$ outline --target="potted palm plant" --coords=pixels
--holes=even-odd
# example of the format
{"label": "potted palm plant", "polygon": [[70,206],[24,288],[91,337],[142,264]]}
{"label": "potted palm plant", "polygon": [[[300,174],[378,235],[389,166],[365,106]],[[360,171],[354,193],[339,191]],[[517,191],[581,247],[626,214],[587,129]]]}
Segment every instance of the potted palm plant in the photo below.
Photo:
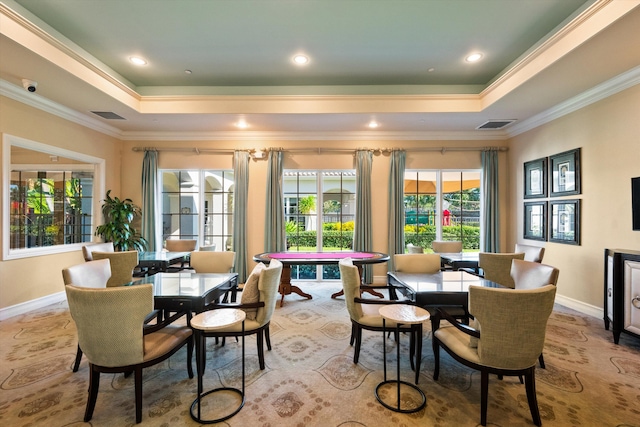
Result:
{"label": "potted palm plant", "polygon": [[96,228],[95,235],[103,238],[105,242],[113,242],[114,248],[118,251],[136,250],[143,251],[147,249],[147,242],[132,225],[133,221],[141,216],[141,209],[133,203],[131,199],[122,199],[110,196],[111,189],[106,194],[102,208],[102,212],[104,217],[104,223]]}

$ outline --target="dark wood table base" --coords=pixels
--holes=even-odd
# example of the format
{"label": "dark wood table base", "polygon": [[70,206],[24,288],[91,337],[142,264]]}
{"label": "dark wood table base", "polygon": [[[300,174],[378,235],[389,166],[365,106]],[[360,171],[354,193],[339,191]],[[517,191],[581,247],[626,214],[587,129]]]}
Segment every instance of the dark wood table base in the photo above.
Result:
{"label": "dark wood table base", "polygon": [[297,286],[291,284],[291,265],[283,265],[281,277],[281,282],[279,286],[279,291],[282,296],[281,298],[280,307],[284,306],[283,305],[285,296],[294,293],[308,299],[312,299],[312,295],[308,294],[304,292]]}

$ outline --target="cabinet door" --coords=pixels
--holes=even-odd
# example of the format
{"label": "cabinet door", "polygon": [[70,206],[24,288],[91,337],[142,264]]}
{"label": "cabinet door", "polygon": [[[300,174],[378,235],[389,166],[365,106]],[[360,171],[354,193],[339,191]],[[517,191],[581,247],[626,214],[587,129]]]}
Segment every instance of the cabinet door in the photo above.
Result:
{"label": "cabinet door", "polygon": [[624,329],[635,334],[640,334],[640,261],[635,261],[625,260],[624,265],[624,271],[625,307],[625,320]]}

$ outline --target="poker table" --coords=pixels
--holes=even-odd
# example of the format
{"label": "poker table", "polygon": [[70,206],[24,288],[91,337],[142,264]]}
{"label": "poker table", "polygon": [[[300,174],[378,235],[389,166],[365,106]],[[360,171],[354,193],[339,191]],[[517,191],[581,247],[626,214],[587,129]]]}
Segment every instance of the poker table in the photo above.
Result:
{"label": "poker table", "polygon": [[[343,259],[348,257],[352,259],[354,265],[358,266],[360,273],[360,277],[362,277],[362,265],[381,263],[389,260],[389,255],[383,253],[375,252],[345,251],[337,251],[335,252],[275,252],[258,254],[253,257],[254,261],[268,264],[272,259],[276,259],[283,264],[283,268],[279,290],[282,296],[280,305],[282,306],[285,296],[294,293],[308,299],[312,299],[311,295],[304,292],[297,286],[291,285],[291,265],[324,265],[337,264]],[[332,295],[332,298],[342,294],[342,291]]]}

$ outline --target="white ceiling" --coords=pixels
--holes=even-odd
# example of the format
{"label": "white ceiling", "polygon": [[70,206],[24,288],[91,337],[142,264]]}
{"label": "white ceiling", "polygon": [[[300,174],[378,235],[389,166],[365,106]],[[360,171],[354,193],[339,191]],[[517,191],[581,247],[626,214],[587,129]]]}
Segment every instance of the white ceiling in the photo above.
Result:
{"label": "white ceiling", "polygon": [[[598,85],[618,86],[626,81],[637,82],[640,65],[640,0],[178,0],[0,0],[0,93],[55,112],[124,139],[246,137],[326,138],[359,135],[363,138],[502,138],[531,126]],[[492,119],[518,119],[502,131],[477,131],[476,127]],[[297,68],[290,59],[298,52],[310,56],[310,64]],[[108,111],[120,115],[125,120],[104,120],[90,111]],[[22,78],[39,82],[35,94],[22,90]],[[144,67],[133,66],[127,58],[139,54],[150,62]],[[475,51],[484,53],[481,62],[468,64],[463,57]],[[241,131],[233,126],[242,117],[251,125]],[[365,125],[375,119],[381,127],[371,131]]]}

